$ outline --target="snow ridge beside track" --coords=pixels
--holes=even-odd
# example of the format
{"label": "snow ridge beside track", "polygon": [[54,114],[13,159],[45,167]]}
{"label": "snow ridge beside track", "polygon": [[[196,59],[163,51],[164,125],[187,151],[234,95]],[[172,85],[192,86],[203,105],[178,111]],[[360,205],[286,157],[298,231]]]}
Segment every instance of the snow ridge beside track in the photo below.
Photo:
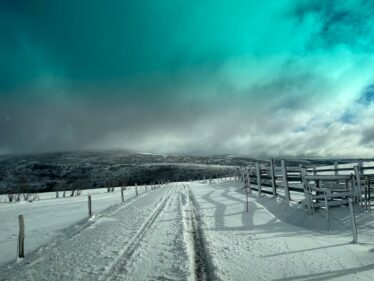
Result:
{"label": "snow ridge beside track", "polygon": [[190,270],[193,276],[193,280],[200,281],[219,280],[219,279],[214,272],[213,266],[207,250],[200,219],[198,212],[197,203],[189,186],[184,184],[183,191],[180,198],[183,212],[184,230],[184,236],[190,261]]}
{"label": "snow ridge beside track", "polygon": [[138,231],[128,244],[121,250],[119,254],[106,268],[102,276],[97,280],[101,281],[106,280],[110,280],[116,276],[115,272],[118,272],[120,268],[124,267],[130,257],[132,256],[139,246],[142,240],[146,234],[148,229],[153,225],[157,218],[164,208],[166,204],[170,199],[171,195],[174,191],[175,187],[173,187],[165,194],[162,197],[155,209],[146,221],[141,226]]}

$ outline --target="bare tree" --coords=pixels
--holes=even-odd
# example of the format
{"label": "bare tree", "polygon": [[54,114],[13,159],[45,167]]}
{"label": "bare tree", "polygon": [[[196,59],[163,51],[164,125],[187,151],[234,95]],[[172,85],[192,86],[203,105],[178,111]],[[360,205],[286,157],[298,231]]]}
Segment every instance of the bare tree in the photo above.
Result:
{"label": "bare tree", "polygon": [[21,176],[18,181],[17,184],[17,194],[16,201],[20,201],[21,194],[23,194],[23,197],[25,201],[28,201],[29,196],[30,186],[26,177],[25,176]]}
{"label": "bare tree", "polygon": [[9,202],[13,202],[15,198],[15,194],[8,194],[8,198]]}

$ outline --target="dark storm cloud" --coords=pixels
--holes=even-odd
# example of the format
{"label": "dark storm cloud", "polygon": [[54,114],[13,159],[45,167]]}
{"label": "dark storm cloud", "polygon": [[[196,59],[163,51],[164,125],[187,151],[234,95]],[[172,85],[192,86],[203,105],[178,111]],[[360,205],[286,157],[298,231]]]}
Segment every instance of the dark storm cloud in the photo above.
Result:
{"label": "dark storm cloud", "polygon": [[143,1],[134,2],[126,1],[37,1],[1,2],[0,58],[4,63],[0,65],[0,153],[90,149],[123,148],[161,152],[228,153],[248,153],[257,156],[275,155],[308,156],[369,156],[372,152],[370,129],[374,118],[371,96],[374,57],[371,52],[374,33],[374,21],[368,16],[374,9],[368,1],[231,1],[167,1]]}

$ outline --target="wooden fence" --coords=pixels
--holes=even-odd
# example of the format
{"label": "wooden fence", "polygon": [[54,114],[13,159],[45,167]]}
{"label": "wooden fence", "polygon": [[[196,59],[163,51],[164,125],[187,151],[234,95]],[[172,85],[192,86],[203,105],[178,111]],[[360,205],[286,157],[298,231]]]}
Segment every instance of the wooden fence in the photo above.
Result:
{"label": "wooden fence", "polygon": [[[345,198],[344,204],[348,204],[346,196],[349,191],[354,204],[360,205],[366,210],[371,211],[371,196],[374,190],[374,166],[373,162],[369,162],[343,163],[336,162],[332,165],[321,164],[295,165],[293,161],[289,163],[285,160],[254,161],[245,167],[241,167],[238,172],[250,191],[255,190],[259,196],[262,194],[268,194],[274,196],[282,196],[288,201],[302,201],[313,208],[322,207],[321,196],[327,197],[329,206],[340,205],[336,202],[341,196],[341,199]],[[336,192],[339,188],[342,192]],[[323,203],[324,208],[327,205]]]}

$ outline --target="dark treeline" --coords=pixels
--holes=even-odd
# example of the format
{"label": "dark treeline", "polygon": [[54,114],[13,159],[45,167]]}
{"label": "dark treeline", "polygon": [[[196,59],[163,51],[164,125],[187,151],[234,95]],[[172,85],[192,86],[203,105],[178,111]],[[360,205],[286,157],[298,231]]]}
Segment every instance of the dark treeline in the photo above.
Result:
{"label": "dark treeline", "polygon": [[184,181],[219,177],[229,175],[235,167],[229,158],[214,156],[208,157],[151,155],[125,152],[87,152],[46,154],[9,156],[0,158],[0,194],[17,193],[26,193],[47,192],[61,190],[77,190],[115,186],[153,184],[171,181]]}

